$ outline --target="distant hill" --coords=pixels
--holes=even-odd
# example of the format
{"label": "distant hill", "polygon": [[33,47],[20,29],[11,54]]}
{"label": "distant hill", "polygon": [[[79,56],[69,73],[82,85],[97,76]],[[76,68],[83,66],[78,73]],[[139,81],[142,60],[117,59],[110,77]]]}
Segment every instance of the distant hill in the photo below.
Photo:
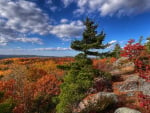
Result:
{"label": "distant hill", "polygon": [[46,56],[42,56],[30,55],[0,55],[0,59],[11,58],[23,58],[36,57],[44,57]]}

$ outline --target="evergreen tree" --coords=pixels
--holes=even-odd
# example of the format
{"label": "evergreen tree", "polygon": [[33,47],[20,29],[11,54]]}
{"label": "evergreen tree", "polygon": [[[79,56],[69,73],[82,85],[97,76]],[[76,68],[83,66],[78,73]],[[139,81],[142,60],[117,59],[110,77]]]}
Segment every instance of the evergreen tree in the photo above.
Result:
{"label": "evergreen tree", "polygon": [[63,84],[61,86],[61,94],[59,96],[59,101],[60,99],[59,105],[58,103],[56,110],[57,108],[57,113],[72,113],[72,109],[74,109],[78,104],[86,95],[87,90],[91,87],[92,87],[93,80],[94,74],[94,70],[92,68],[92,61],[85,56],[87,55],[81,54],[80,54],[75,57],[75,62],[70,65],[70,69],[66,75],[65,75]]}
{"label": "evergreen tree", "polygon": [[147,50],[150,54],[150,37],[148,38],[147,39],[147,43],[145,45],[147,49]]}
{"label": "evergreen tree", "polygon": [[116,44],[115,45],[114,50],[112,52],[112,56],[116,58],[119,58],[120,57],[120,53],[122,49],[118,43]]}
{"label": "evergreen tree", "polygon": [[107,48],[110,44],[103,44],[103,43],[105,36],[104,32],[103,31],[100,33],[98,35],[96,30],[98,26],[93,23],[95,22],[91,21],[88,17],[85,22],[84,23],[84,24],[86,27],[83,33],[83,39],[81,40],[76,40],[71,43],[71,48],[78,51],[84,52],[84,54],[88,55],[101,56],[106,54],[108,53],[100,53],[97,51],[92,51],[92,49],[103,49]]}
{"label": "evergreen tree", "polygon": [[139,38],[139,42],[137,42],[141,44],[143,40],[143,36],[140,36]]}
{"label": "evergreen tree", "polygon": [[57,66],[62,69],[67,70],[67,74],[64,77],[63,82],[61,86],[61,92],[59,96],[59,103],[56,108],[57,112],[58,113],[72,113],[72,110],[77,107],[78,103],[87,95],[87,92],[90,87],[93,87],[93,82],[94,76],[98,75],[99,74],[98,70],[93,69],[92,64],[92,60],[87,57],[87,55],[94,55],[99,56],[104,54],[106,53],[99,54],[101,53],[94,51],[94,52],[90,49],[102,49],[106,48],[109,44],[104,45],[103,43],[102,43],[105,37],[105,35],[102,31],[101,33],[97,35],[96,29],[97,27],[97,25],[93,24],[95,23],[88,18],[87,18],[84,24],[85,24],[86,29],[85,30],[83,33],[83,39],[79,41],[80,40],[76,40],[71,43],[71,48],[78,51],[79,51],[83,52],[79,54],[75,57],[75,62],[70,64],[71,65]]}

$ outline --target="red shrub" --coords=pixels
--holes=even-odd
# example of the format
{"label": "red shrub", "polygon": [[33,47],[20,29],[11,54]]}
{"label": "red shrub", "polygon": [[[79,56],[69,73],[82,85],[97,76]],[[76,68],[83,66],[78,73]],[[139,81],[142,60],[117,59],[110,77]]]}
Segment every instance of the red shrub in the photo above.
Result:
{"label": "red shrub", "polygon": [[[145,46],[144,46],[139,43],[137,43],[133,44],[134,40],[130,39],[132,40],[129,40],[127,45],[123,48],[125,49],[123,50],[121,55],[124,56],[129,57],[129,60],[132,60],[134,63],[136,67],[136,72],[138,72],[140,77],[141,77],[147,81],[148,82],[150,82],[150,55],[146,53],[145,48]],[[139,102],[140,106],[146,108],[144,109],[148,109],[150,106],[149,107],[150,101],[150,96],[146,95],[145,95],[141,92],[140,91],[138,98],[139,96]]]}

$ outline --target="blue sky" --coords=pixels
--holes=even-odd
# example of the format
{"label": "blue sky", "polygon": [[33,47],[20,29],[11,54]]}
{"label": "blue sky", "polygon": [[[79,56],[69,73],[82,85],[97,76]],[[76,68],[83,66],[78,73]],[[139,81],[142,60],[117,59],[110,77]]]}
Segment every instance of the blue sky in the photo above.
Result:
{"label": "blue sky", "polygon": [[[105,30],[106,36],[104,43],[110,42],[111,44],[113,41],[113,44],[118,43],[123,47],[129,39],[133,38],[137,40],[141,35],[145,39],[150,36],[150,4],[149,0],[103,0],[0,0],[0,54],[6,54],[29,55],[34,55],[57,56],[72,56],[78,53],[70,49],[70,42],[75,39],[79,39],[82,38],[82,33],[84,29],[84,26],[82,22],[87,16],[96,22],[99,26],[97,31]],[[109,49],[113,49],[112,45]]]}

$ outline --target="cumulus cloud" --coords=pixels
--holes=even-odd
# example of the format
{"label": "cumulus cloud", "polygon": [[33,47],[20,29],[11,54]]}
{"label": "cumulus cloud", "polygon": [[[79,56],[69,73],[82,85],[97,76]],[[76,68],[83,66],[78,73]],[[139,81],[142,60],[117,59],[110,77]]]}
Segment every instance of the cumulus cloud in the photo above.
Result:
{"label": "cumulus cloud", "polygon": [[54,12],[59,8],[55,6],[51,6],[49,7],[52,12]]}
{"label": "cumulus cloud", "polygon": [[[62,19],[60,24],[54,25],[52,25],[51,21],[53,20],[39,8],[34,2],[22,0],[0,0],[0,45],[6,45],[10,42],[14,41],[19,42],[28,42],[40,44],[43,42],[38,38],[28,38],[27,35],[34,34],[40,35],[51,34],[55,35],[58,37],[59,37],[64,40],[66,38],[79,36],[81,34],[83,27],[83,23],[82,25],[81,21],[73,21],[67,24],[68,19]],[[51,7],[51,10],[56,10],[56,7]],[[52,4],[52,0],[49,0],[48,3],[51,4]],[[23,35],[25,35],[25,38],[22,38]]]}
{"label": "cumulus cloud", "polygon": [[66,7],[72,3],[73,2],[75,1],[73,0],[61,0],[64,4],[65,8]]}
{"label": "cumulus cloud", "polygon": [[67,24],[63,23],[52,27],[51,31],[50,32],[50,33],[55,35],[65,40],[66,40],[71,37],[77,37],[81,35],[83,31],[84,27],[83,23],[81,22],[83,21],[78,21],[80,20],[76,21],[73,21]]}
{"label": "cumulus cloud", "polygon": [[26,37],[14,38],[10,37],[7,35],[1,35],[0,38],[0,45],[3,46],[7,45],[9,42],[17,42],[30,43],[43,44],[42,40],[38,38],[30,38]]}
{"label": "cumulus cloud", "polygon": [[6,22],[4,27],[7,28],[14,30],[18,32],[24,33],[28,33],[30,32],[35,33],[44,34],[48,32],[48,29],[45,28],[49,28],[48,25],[49,18],[48,17],[45,13],[43,13],[41,9],[37,7],[35,3],[27,1],[21,0],[15,2],[10,0],[11,1],[1,0],[0,1],[0,17],[4,18],[6,21],[4,22]]}
{"label": "cumulus cloud", "polygon": [[58,7],[54,5],[52,0],[46,0],[45,2],[47,7],[53,12],[54,12],[59,9]]}
{"label": "cumulus cloud", "polygon": [[64,18],[59,21],[62,23],[67,23],[68,21],[69,20]]}
{"label": "cumulus cloud", "polygon": [[78,13],[82,14],[86,12],[88,13],[95,12],[95,11],[99,12],[101,16],[111,15],[109,16],[116,15],[120,16],[125,15],[129,15],[143,13],[143,12],[150,11],[150,4],[149,0],[141,0],[143,1],[139,0],[62,0],[62,1],[66,7],[72,3],[76,3],[78,8],[75,12],[76,13]]}
{"label": "cumulus cloud", "polygon": [[29,38],[25,36],[25,35],[14,30],[10,28],[5,28],[6,20],[2,19],[0,19],[0,45],[4,46],[8,44],[10,42],[18,42],[31,43],[42,44],[43,43],[41,39],[37,38],[33,37],[35,38]]}
{"label": "cumulus cloud", "polygon": [[31,43],[42,44],[42,40],[38,38],[29,38],[24,34],[30,34],[28,33],[35,34],[33,33],[42,34],[48,33],[48,30],[45,30],[45,28],[48,28],[48,16],[41,11],[34,3],[22,0],[15,1],[7,0],[0,0],[0,45],[6,46],[9,42],[18,42]]}
{"label": "cumulus cloud", "polygon": [[32,43],[43,44],[42,40],[38,38],[28,38],[24,37],[22,38],[18,38],[11,40],[13,41],[17,41],[27,43],[27,42]]}

